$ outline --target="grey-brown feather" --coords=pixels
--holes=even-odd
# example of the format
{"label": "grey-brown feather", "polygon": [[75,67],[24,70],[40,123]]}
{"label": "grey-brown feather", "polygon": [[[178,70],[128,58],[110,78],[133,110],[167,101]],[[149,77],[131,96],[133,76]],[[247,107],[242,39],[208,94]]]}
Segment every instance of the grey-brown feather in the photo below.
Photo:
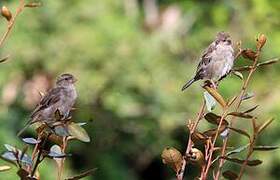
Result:
{"label": "grey-brown feather", "polygon": [[208,47],[204,52],[201,57],[197,68],[195,76],[190,80],[183,86],[182,90],[185,90],[187,88],[194,82],[201,79],[206,79],[216,81],[218,81],[229,73],[233,65],[234,59],[234,51],[232,47],[230,37],[227,33],[221,32],[219,33],[218,33],[216,38]]}
{"label": "grey-brown feather", "polygon": [[56,86],[52,89],[41,99],[39,103],[31,114],[30,119],[27,123],[25,128],[18,133],[19,136],[29,125],[39,121],[46,122],[46,123],[51,122],[55,120],[55,113],[58,109],[59,113],[64,117],[62,118],[67,118],[74,104],[77,97],[77,95],[74,84],[75,80],[75,78],[70,74],[63,74],[58,78],[56,82]]}

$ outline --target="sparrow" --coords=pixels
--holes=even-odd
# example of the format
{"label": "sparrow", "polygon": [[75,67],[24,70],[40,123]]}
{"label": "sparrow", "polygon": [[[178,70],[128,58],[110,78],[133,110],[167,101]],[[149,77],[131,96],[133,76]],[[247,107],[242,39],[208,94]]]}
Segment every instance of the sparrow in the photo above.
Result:
{"label": "sparrow", "polygon": [[216,86],[215,82],[219,81],[227,75],[231,70],[233,66],[234,60],[234,52],[231,39],[228,33],[223,32],[219,32],[218,34],[217,32],[216,38],[208,47],[204,52],[201,57],[195,75],[191,80],[187,81],[185,85],[182,87],[182,91],[183,91],[187,88],[193,83],[199,80],[210,80],[211,83],[216,87]]}
{"label": "sparrow", "polygon": [[18,133],[18,137],[23,132],[32,124],[38,122],[44,122],[48,124],[53,122],[56,121],[56,120],[55,116],[57,111],[61,117],[61,119],[65,119],[69,117],[69,114],[75,102],[77,97],[77,93],[74,84],[77,80],[76,79],[73,75],[69,74],[62,74],[57,78],[56,82],[55,87],[49,90],[47,94],[43,96],[33,111],[30,116],[30,120],[26,123],[25,127]]}

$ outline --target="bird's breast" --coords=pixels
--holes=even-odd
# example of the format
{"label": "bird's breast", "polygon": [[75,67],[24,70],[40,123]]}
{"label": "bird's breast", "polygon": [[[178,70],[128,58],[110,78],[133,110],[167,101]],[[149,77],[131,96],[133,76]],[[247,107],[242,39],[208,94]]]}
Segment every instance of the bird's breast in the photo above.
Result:
{"label": "bird's breast", "polygon": [[210,62],[209,64],[208,71],[209,79],[218,80],[225,75],[232,69],[234,60],[233,50],[231,46],[226,46],[228,47],[217,47],[217,48],[212,54],[211,64]]}

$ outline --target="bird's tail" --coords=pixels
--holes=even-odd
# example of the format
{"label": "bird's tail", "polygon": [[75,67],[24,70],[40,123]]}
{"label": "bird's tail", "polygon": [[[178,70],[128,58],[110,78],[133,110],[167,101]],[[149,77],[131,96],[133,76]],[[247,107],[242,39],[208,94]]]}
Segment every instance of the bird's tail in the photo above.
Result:
{"label": "bird's tail", "polygon": [[187,82],[182,88],[181,90],[183,91],[188,88],[188,87],[192,85],[192,82],[193,84],[196,80],[197,79],[193,78]]}

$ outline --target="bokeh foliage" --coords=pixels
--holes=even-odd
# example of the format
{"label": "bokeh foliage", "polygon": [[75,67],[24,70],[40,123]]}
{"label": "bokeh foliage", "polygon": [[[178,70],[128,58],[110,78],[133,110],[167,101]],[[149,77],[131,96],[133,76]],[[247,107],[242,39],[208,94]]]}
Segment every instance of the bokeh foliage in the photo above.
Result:
{"label": "bokeh foliage", "polygon": [[[150,13],[145,5],[145,1],[129,0],[118,1],[114,0],[69,0],[65,1],[43,1],[43,7],[25,11],[19,18],[14,30],[0,55],[11,54],[10,60],[0,66],[0,91],[1,95],[0,118],[0,144],[9,143],[18,146],[22,145],[15,133],[22,128],[36,102],[31,97],[36,96],[33,89],[43,91],[49,87],[55,77],[64,72],[71,72],[79,79],[77,83],[79,95],[78,106],[73,118],[77,121],[88,122],[87,130],[93,141],[88,144],[74,143],[69,147],[74,156],[68,160],[67,173],[72,174],[86,168],[97,167],[98,169],[92,179],[150,179],[154,177],[158,179],[167,179],[174,177],[172,172],[161,163],[160,153],[166,145],[174,146],[181,150],[185,149],[187,139],[186,120],[194,117],[204,93],[198,82],[182,94],[180,90],[183,83],[193,75],[198,58],[201,52],[213,38],[218,31],[228,31],[235,41],[241,40],[246,47],[255,45],[251,38],[261,32],[267,34],[268,42],[263,51],[263,59],[279,56],[280,36],[279,26],[280,2],[276,0],[197,1],[159,0],[157,4],[158,12],[153,24],[149,24]],[[257,110],[260,115],[279,117],[280,109],[279,96],[280,66],[277,64],[256,73],[252,86],[256,97],[253,102],[263,105]],[[280,154],[277,150],[274,154],[262,153],[264,164],[254,170],[247,172],[247,176],[263,179],[277,179],[279,175]],[[227,98],[241,86],[241,80],[231,75],[221,85],[221,92]],[[259,144],[279,144],[279,124],[276,120]],[[50,162],[41,167],[41,179],[53,179],[48,172],[54,171],[54,165]],[[4,4],[11,9],[15,8],[18,2],[14,1],[1,1],[0,5]],[[0,174],[3,178],[10,179],[15,176],[13,170]],[[0,26],[1,33],[5,27],[5,23],[2,19]],[[243,140],[233,138],[232,145]],[[192,177],[195,171],[190,171],[186,172]],[[246,122],[242,122],[239,127],[246,127]],[[245,64],[246,61],[240,61],[236,64]]]}

